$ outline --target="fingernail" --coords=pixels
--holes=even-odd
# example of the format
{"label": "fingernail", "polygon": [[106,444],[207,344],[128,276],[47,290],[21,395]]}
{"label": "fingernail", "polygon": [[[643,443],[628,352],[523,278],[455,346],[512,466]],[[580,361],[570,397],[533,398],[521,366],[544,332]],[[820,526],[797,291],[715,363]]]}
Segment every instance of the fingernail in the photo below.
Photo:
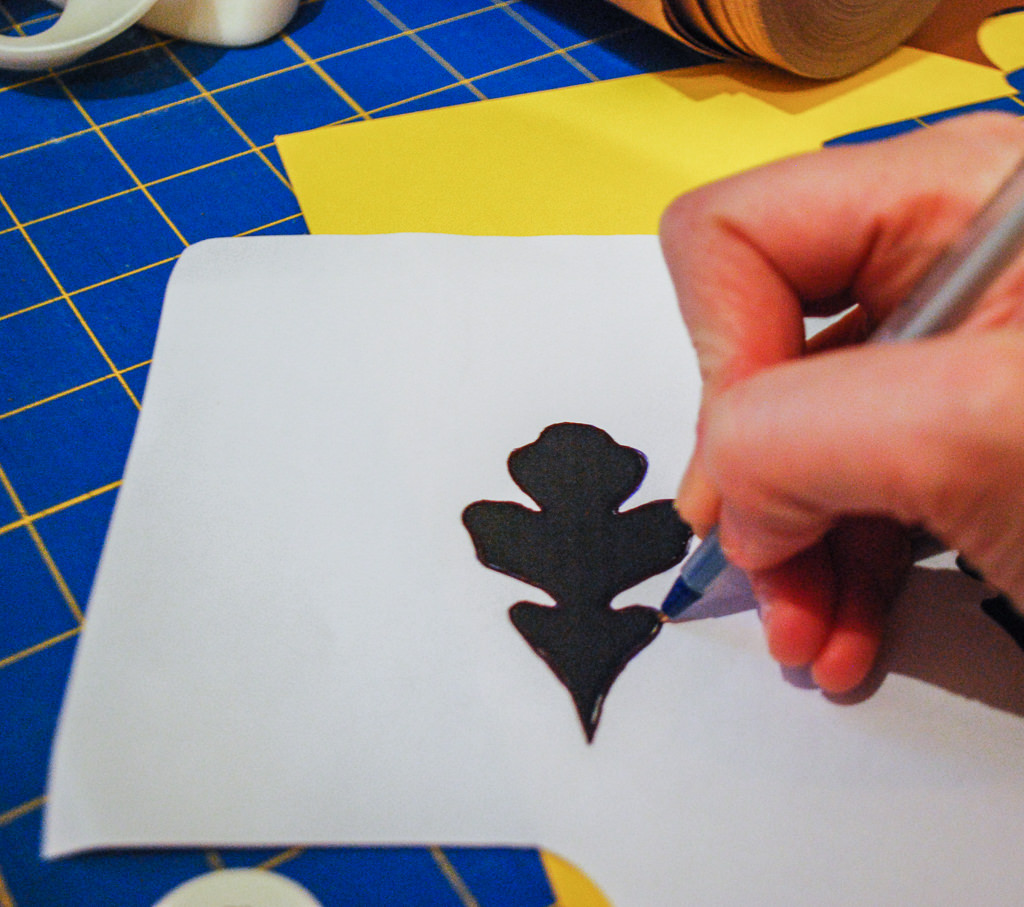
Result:
{"label": "fingernail", "polygon": [[675,508],[683,520],[702,538],[717,521],[718,501],[717,490],[706,478],[703,470],[692,461],[680,484],[675,503]]}
{"label": "fingernail", "polygon": [[691,511],[696,493],[697,477],[697,468],[694,459],[691,459],[686,468],[678,488],[676,499],[674,503],[675,508],[684,518]]}
{"label": "fingernail", "polygon": [[695,506],[701,495],[700,467],[698,465],[701,454],[701,438],[703,433],[705,420],[703,403],[699,410],[695,430],[695,442],[693,451],[684,472],[678,488],[676,502],[676,509],[684,519],[688,516],[692,517]]}
{"label": "fingernail", "polygon": [[772,609],[771,595],[769,585],[756,575],[748,575],[748,580],[755,599],[758,615],[763,624],[766,621]]}

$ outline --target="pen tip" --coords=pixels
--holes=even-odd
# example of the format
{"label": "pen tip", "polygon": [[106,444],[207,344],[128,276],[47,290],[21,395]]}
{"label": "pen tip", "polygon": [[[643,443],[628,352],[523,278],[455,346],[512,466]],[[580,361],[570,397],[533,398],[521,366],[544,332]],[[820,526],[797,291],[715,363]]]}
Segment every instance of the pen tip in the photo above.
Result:
{"label": "pen tip", "polygon": [[665,599],[660,610],[671,620],[677,619],[688,609],[701,598],[701,593],[696,591],[689,586],[684,579],[680,576],[674,584]]}

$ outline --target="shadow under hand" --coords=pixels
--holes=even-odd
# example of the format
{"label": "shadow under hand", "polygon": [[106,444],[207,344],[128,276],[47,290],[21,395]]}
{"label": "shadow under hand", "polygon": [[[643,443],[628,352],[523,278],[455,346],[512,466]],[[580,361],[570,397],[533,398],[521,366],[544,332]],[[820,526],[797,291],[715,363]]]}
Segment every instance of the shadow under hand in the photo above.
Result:
{"label": "shadow under hand", "polygon": [[982,609],[982,602],[993,597],[988,588],[955,569],[930,569],[918,567],[911,572],[905,591],[893,609],[884,649],[875,672],[861,693],[850,701],[862,701],[880,687],[888,675],[893,673],[920,680],[999,710],[1024,717],[1024,653],[1010,634]]}
{"label": "shadow under hand", "polygon": [[[911,572],[904,591],[893,608],[880,660],[866,682],[856,692],[828,698],[839,705],[852,705],[866,701],[894,674],[918,680],[1005,712],[1024,717],[1024,650],[998,621],[983,610],[982,603],[993,598],[990,589],[956,569],[916,567]],[[684,622],[731,616],[756,609],[756,603],[745,576],[740,570],[728,569],[689,611]],[[783,680],[798,688],[815,689],[808,671],[800,669],[781,669]]]}

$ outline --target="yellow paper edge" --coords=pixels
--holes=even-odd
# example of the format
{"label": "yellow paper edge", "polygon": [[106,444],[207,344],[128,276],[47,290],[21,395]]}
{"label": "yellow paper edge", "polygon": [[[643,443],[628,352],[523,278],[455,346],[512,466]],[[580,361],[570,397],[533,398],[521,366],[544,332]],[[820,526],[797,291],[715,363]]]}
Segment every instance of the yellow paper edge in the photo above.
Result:
{"label": "yellow paper edge", "polygon": [[540,857],[556,901],[550,907],[614,907],[611,903],[591,880],[575,866],[561,857],[547,851],[541,850]]}
{"label": "yellow paper edge", "polygon": [[768,161],[811,150],[843,134],[1014,93],[999,70],[911,48],[902,48],[866,71],[832,83],[813,83],[765,68],[719,64],[630,77],[280,136],[276,141],[311,233],[434,232],[511,235],[655,233],[662,210],[674,196],[702,184]]}
{"label": "yellow paper edge", "polygon": [[992,17],[984,21],[980,27],[978,35],[979,45],[990,61],[1005,72],[1009,73],[1024,67],[1024,13],[1011,13]]}

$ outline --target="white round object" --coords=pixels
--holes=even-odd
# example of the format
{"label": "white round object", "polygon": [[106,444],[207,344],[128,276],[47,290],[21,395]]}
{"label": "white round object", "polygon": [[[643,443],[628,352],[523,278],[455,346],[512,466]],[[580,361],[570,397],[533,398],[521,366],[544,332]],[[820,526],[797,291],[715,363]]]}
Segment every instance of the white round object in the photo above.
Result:
{"label": "white round object", "polygon": [[267,39],[282,29],[295,13],[299,0],[49,0],[53,5],[63,8],[63,12],[48,29],[31,35],[0,35],[0,69],[33,70],[65,65],[113,38],[137,22],[169,35],[203,43],[230,47],[251,45]]}
{"label": "white round object", "polygon": [[154,907],[260,907],[322,907],[307,889],[286,877],[266,870],[246,869],[216,871],[193,879],[178,886],[162,898]]}

